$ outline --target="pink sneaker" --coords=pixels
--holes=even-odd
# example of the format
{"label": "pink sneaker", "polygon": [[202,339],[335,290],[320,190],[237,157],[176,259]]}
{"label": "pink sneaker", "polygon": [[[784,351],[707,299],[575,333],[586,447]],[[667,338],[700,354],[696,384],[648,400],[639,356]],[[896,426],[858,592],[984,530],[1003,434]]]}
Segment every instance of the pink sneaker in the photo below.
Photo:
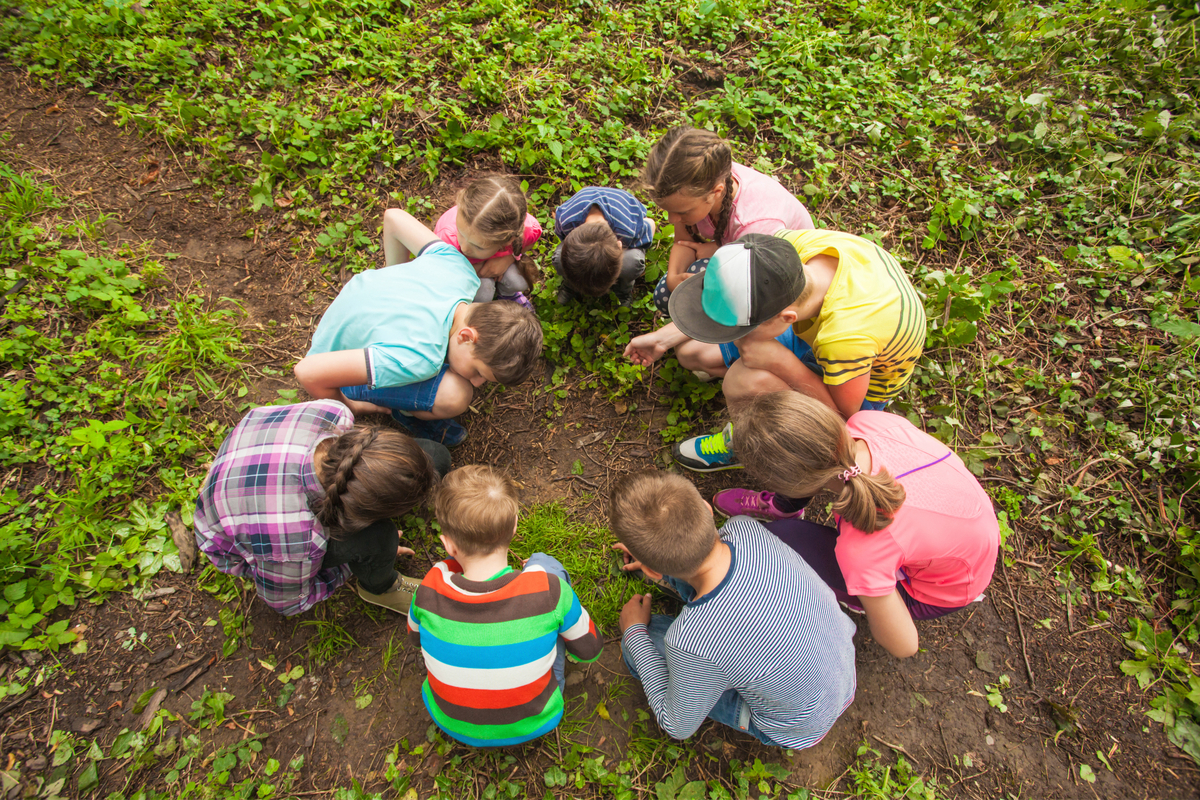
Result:
{"label": "pink sneaker", "polygon": [[713,499],[713,508],[728,517],[744,515],[767,521],[776,521],[786,519],[803,519],[804,509],[791,513],[786,513],[778,509],[774,503],[775,493],[769,492],[756,492],[746,489],[737,488],[724,490],[716,494]]}

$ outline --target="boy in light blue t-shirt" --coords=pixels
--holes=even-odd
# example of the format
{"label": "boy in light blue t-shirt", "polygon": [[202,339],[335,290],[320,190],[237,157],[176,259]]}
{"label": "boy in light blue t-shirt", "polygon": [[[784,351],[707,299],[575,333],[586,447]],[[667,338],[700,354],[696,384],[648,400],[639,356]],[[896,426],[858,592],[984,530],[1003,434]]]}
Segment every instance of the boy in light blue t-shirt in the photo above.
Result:
{"label": "boy in light blue t-shirt", "polygon": [[[481,282],[466,257],[405,211],[390,208],[383,217],[383,245],[387,267],[355,275],[334,299],[317,326],[309,352],[294,368],[298,381],[316,399],[340,399],[355,413],[389,413],[416,436],[454,446],[465,440],[466,430],[453,418],[467,409],[475,389],[489,380],[512,386],[524,381],[535,367],[543,343],[540,323],[532,312],[513,303],[471,303]],[[418,256],[410,262],[400,263],[409,250]]]}

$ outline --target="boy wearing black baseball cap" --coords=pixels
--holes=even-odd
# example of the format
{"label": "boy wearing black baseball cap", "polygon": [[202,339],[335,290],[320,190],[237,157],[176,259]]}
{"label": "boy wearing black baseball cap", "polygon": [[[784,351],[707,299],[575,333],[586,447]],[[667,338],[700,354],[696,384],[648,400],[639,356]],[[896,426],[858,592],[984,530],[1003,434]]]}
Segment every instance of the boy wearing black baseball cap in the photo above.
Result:
{"label": "boy wearing black baseball cap", "polygon": [[[717,250],[702,274],[680,284],[670,298],[671,325],[633,339],[624,352],[634,363],[649,364],[674,346],[682,366],[725,378],[723,390],[729,403],[772,391],[797,390],[821,400],[847,418],[861,409],[882,410],[908,381],[926,339],[923,303],[895,258],[874,243],[853,235],[824,229],[748,235]],[[728,426],[721,433],[685,440],[674,447],[676,461],[686,468],[703,472],[740,468],[732,452],[732,429]],[[735,512],[774,519],[799,516],[801,509],[786,510],[760,498]]]}

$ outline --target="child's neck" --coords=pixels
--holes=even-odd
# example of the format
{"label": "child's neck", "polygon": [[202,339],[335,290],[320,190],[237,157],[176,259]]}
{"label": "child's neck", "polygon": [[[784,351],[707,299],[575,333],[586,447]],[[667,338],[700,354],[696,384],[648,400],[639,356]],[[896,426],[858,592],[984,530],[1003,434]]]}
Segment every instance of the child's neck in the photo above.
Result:
{"label": "child's neck", "polygon": [[814,319],[819,316],[824,300],[836,274],[838,266],[838,259],[824,254],[819,254],[812,257],[803,264],[806,280],[813,290],[805,300],[796,310],[799,319],[804,320]]}
{"label": "child's neck", "polygon": [[452,325],[449,338],[453,339],[458,332],[468,324],[468,317],[470,312],[471,304],[467,303],[459,303],[454,312],[452,321]]}
{"label": "child's neck", "polygon": [[687,583],[693,587],[698,598],[714,590],[727,575],[731,565],[732,558],[731,551],[728,545],[718,538],[716,545],[695,573],[685,579]]}
{"label": "child's neck", "polygon": [[592,205],[584,219],[583,224],[588,224],[596,222],[602,222],[607,225],[608,223],[601,209],[597,205]]}
{"label": "child's neck", "polygon": [[508,551],[506,546],[488,554],[481,555],[465,556],[460,554],[456,559],[463,569],[463,576],[469,580],[479,582],[487,581],[508,566]]}
{"label": "child's neck", "polygon": [[[710,223],[715,227],[717,223],[724,200],[723,197],[713,204],[708,216]],[[740,184],[735,175],[731,176],[732,188],[731,196],[735,202],[740,188]]]}

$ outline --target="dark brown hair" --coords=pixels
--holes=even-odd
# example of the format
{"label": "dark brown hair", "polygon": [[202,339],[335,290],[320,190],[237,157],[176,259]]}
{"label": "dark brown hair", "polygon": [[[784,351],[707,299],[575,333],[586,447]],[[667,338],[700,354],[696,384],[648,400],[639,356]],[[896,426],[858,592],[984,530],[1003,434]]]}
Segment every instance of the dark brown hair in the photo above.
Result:
{"label": "dark brown hair", "polygon": [[518,185],[513,179],[503,176],[490,176],[474,181],[458,193],[456,202],[466,221],[490,244],[495,244],[498,250],[510,245],[514,256],[518,258],[518,269],[532,288],[538,278],[538,272],[531,260],[519,258],[523,254],[525,222],[528,211],[526,198]]}
{"label": "dark brown hair", "polygon": [[470,465],[452,471],[443,480],[434,498],[436,517],[443,533],[468,555],[484,555],[508,546],[512,538],[519,510],[515,484],[509,477],[485,465]]}
{"label": "dark brown hair", "polygon": [[[732,211],[733,195],[732,152],[728,143],[713,132],[684,125],[670,129],[651,149],[643,168],[641,178],[653,200],[657,202],[677,193],[700,198],[708,194],[722,181],[725,188],[718,217],[714,226],[716,243],[723,246]],[[686,226],[694,241],[704,242],[696,226]]]}
{"label": "dark brown hair", "polygon": [[584,294],[594,297],[600,297],[606,294],[616,282],[620,273],[623,246],[607,222],[598,221],[581,225],[570,232],[563,240],[561,256],[562,276],[570,287]]}
{"label": "dark brown hair", "polygon": [[654,470],[624,475],[614,485],[610,496],[609,513],[611,530],[636,559],[652,570],[676,577],[686,577],[694,573],[712,551],[718,536],[712,512],[692,483],[678,474]]}
{"label": "dark brown hair", "polygon": [[496,301],[488,303],[472,304],[465,323],[477,331],[478,337],[474,346],[474,355],[491,369],[497,381],[506,386],[518,385],[526,380],[536,367],[542,349],[543,337],[541,323],[533,312],[513,302]]}
{"label": "dark brown hair", "polygon": [[[794,391],[783,391],[750,398],[733,411],[736,453],[747,470],[768,489],[792,497],[813,496],[830,482],[855,466],[853,439],[842,417],[823,403]],[[905,499],[904,487],[894,480],[886,469],[880,468],[872,474],[862,473],[843,482],[832,510],[860,531],[872,533],[887,527]]]}
{"label": "dark brown hair", "polygon": [[355,426],[351,430],[324,441],[318,447],[318,477],[326,493],[313,510],[330,538],[343,539],[377,521],[401,516],[425,500],[438,477],[430,458],[412,437],[392,429],[373,426]]}

